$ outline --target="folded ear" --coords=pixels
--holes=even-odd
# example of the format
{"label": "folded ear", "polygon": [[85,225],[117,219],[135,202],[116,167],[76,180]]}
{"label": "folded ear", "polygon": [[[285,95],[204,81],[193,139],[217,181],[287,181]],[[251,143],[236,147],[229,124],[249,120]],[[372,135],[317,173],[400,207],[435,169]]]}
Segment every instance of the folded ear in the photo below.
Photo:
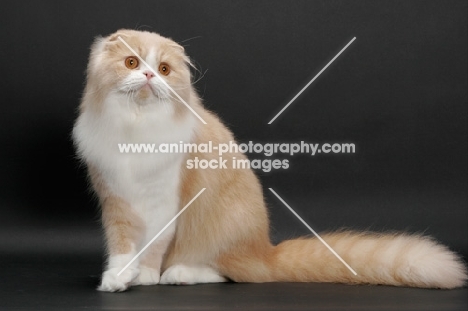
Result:
{"label": "folded ear", "polygon": [[174,48],[179,50],[184,53],[185,53],[185,48],[177,43],[173,41],[171,41],[169,45]]}
{"label": "folded ear", "polygon": [[127,37],[130,34],[128,33],[132,30],[125,29],[121,29],[119,30],[105,38],[106,41],[110,42],[117,41],[119,36],[123,38]]}
{"label": "folded ear", "polygon": [[185,53],[185,48],[181,45],[173,41],[172,40],[169,44],[169,46],[180,52],[181,56],[186,64],[195,69],[197,69],[193,64],[190,59]]}
{"label": "folded ear", "polygon": [[95,39],[91,47],[91,50],[95,53],[99,53],[111,47],[116,45],[116,43],[120,42],[118,39],[119,36],[123,38],[125,38],[129,36],[129,30],[125,29],[121,29],[116,32],[106,37],[98,36]]}

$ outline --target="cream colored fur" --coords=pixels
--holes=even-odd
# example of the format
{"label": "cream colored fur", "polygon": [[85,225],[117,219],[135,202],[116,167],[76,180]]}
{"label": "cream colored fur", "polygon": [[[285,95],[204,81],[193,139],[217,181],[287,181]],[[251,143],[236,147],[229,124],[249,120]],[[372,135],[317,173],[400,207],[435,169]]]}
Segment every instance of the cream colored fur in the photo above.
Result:
{"label": "cream colored fur", "polygon": [[[381,284],[437,288],[453,288],[463,286],[467,278],[466,269],[459,257],[444,246],[427,237],[417,235],[340,232],[321,235],[359,275],[354,275],[315,238],[307,238],[285,241],[275,247],[269,240],[269,222],[260,184],[250,169],[188,170],[184,163],[189,158],[217,159],[217,154],[119,154],[117,143],[205,142],[224,143],[235,139],[232,134],[215,115],[204,108],[191,84],[188,58],[184,53],[183,48],[171,40],[154,33],[126,30],[121,30],[105,38],[98,38],[92,48],[88,69],[87,82],[73,134],[79,155],[87,165],[92,184],[100,200],[109,258],[99,289],[105,291],[122,291],[132,285],[165,284],[191,284],[232,280],[238,282],[340,282],[352,284]],[[156,77],[148,80],[144,73],[149,69],[142,65],[135,69],[125,68],[124,61],[131,53],[116,37],[121,36],[155,69],[163,62],[169,64],[172,70],[164,79],[208,123],[204,126]],[[154,244],[119,277],[117,273],[173,216],[203,188],[207,189]],[[245,155],[238,153],[223,156],[245,159]]]}

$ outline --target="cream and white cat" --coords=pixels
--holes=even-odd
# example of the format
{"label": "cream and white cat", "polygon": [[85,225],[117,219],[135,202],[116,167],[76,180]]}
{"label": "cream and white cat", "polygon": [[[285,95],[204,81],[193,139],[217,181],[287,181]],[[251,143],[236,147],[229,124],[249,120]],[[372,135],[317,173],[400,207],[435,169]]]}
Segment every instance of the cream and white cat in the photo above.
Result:
{"label": "cream and white cat", "polygon": [[[93,187],[100,200],[108,254],[107,266],[98,289],[104,291],[124,291],[131,285],[170,284],[188,284],[231,281],[240,282],[331,282],[381,284],[435,288],[453,288],[463,286],[467,278],[466,268],[457,255],[430,238],[417,235],[343,232],[324,234],[323,238],[358,274],[352,274],[317,238],[307,238],[285,241],[275,246],[269,240],[269,221],[259,181],[250,169],[187,169],[185,162],[189,158],[217,159],[217,154],[199,153],[174,153],[128,154],[119,152],[118,143],[202,143],[210,141],[216,144],[234,141],[233,135],[214,114],[204,109],[198,96],[191,84],[190,62],[182,47],[171,40],[154,33],[129,30],[121,30],[107,37],[97,39],[92,47],[87,73],[87,82],[73,134],[79,157],[86,163]],[[130,261],[202,188],[207,188],[178,219],[137,259],[122,274],[117,275]],[[119,36],[141,56],[148,65],[158,71],[159,78],[119,40]],[[171,92],[167,85],[174,89],[185,102],[206,121],[206,126]],[[246,159],[240,152],[224,156]]]}

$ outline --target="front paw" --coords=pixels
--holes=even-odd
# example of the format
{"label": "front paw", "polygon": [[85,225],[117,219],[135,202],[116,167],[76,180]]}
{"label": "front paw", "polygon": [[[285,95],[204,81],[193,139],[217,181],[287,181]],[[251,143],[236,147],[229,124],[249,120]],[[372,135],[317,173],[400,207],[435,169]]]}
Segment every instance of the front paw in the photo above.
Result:
{"label": "front paw", "polygon": [[97,288],[99,291],[114,292],[121,292],[126,290],[129,286],[132,281],[137,277],[139,273],[138,269],[129,267],[125,270],[119,275],[118,274],[121,269],[113,268],[108,270],[103,273],[101,285]]}
{"label": "front paw", "polygon": [[141,266],[140,269],[140,273],[137,278],[133,281],[131,285],[154,285],[159,283],[160,279],[160,274],[159,270],[143,266]]}

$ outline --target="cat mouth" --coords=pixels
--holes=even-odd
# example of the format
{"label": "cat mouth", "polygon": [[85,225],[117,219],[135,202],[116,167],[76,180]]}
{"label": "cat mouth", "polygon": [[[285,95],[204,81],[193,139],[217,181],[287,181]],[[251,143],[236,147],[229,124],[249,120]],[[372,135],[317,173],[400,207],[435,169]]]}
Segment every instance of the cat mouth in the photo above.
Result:
{"label": "cat mouth", "polygon": [[167,92],[159,86],[145,81],[145,82],[132,85],[132,86],[122,90],[126,95],[128,97],[137,105],[145,105],[150,104],[153,102],[159,102],[163,100],[168,100],[169,98]]}
{"label": "cat mouth", "polygon": [[152,86],[149,84],[148,83],[144,84],[141,88],[140,86],[140,90],[149,90],[154,93]]}
{"label": "cat mouth", "polygon": [[138,88],[137,89],[138,96],[142,99],[147,99],[152,96],[153,97],[160,99],[162,98],[160,93],[156,88],[156,87],[148,83],[145,83],[145,84]]}

